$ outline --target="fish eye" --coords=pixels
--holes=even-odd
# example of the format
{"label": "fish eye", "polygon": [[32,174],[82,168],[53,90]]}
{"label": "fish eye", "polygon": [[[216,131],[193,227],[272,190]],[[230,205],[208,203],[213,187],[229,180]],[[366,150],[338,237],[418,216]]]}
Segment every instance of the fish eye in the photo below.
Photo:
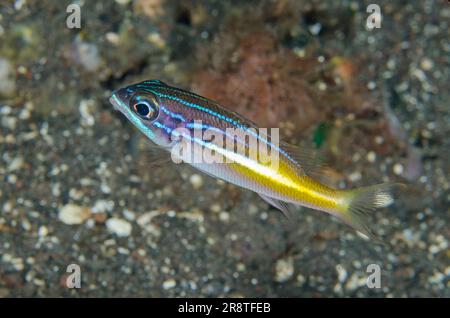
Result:
{"label": "fish eye", "polygon": [[158,108],[155,102],[151,100],[147,99],[138,98],[133,104],[132,107],[135,113],[141,117],[142,119],[149,120],[154,120],[158,115]]}
{"label": "fish eye", "polygon": [[145,117],[150,113],[150,109],[147,103],[142,102],[134,105],[134,107],[136,111],[141,117]]}

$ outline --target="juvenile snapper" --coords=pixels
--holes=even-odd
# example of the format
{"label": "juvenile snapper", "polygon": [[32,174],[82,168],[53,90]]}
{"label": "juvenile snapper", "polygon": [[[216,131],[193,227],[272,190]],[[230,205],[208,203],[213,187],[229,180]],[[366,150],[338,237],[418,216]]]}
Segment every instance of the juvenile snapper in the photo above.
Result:
{"label": "juvenile snapper", "polygon": [[[392,189],[397,184],[381,184],[358,189],[341,190],[330,187],[316,180],[312,172],[314,165],[306,151],[278,140],[266,132],[261,133],[257,126],[249,120],[238,114],[227,109],[215,102],[190,92],[170,86],[158,80],[149,80],[122,88],[113,92],[110,101],[116,109],[120,111],[149,139],[158,146],[172,153],[181,146],[185,146],[184,156],[178,151],[180,158],[204,173],[258,193],[266,201],[283,212],[288,213],[288,204],[301,205],[334,215],[366,236],[376,239],[376,235],[368,224],[367,215],[379,208],[387,206],[393,202]],[[205,159],[204,152],[209,152],[210,157],[226,159],[221,162],[212,160],[192,160],[192,156]],[[204,138],[197,136],[199,132],[212,132],[216,138]],[[252,143],[249,139],[257,140]],[[248,153],[257,154],[252,156]]]}

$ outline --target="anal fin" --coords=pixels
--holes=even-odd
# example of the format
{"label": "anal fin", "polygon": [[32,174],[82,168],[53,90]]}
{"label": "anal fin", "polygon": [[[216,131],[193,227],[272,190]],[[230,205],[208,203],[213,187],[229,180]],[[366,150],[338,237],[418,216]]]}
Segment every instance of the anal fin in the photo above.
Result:
{"label": "anal fin", "polygon": [[291,212],[288,203],[282,201],[259,193],[259,196],[265,201],[272,206],[276,208],[281,211],[286,218],[289,218],[292,213]]}

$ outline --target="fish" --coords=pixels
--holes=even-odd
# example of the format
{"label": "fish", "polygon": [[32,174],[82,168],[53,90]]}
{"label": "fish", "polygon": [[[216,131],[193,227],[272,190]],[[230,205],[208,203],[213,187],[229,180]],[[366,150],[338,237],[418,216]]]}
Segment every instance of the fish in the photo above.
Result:
{"label": "fish", "polygon": [[[380,241],[379,237],[371,224],[370,217],[377,209],[389,206],[394,200],[393,191],[400,185],[396,183],[383,183],[366,187],[350,189],[337,189],[320,180],[320,166],[311,150],[284,142],[277,134],[269,134],[267,129],[260,128],[250,120],[214,101],[183,89],[171,86],[159,80],[147,80],[114,90],[109,100],[115,109],[119,111],[158,148],[171,153],[174,162],[186,162],[203,173],[257,193],[264,200],[287,215],[292,214],[292,206],[302,206],[331,214],[367,238]],[[216,138],[205,138],[201,133],[209,132]],[[191,160],[196,156],[202,160]],[[211,156],[204,156],[207,151]]]}

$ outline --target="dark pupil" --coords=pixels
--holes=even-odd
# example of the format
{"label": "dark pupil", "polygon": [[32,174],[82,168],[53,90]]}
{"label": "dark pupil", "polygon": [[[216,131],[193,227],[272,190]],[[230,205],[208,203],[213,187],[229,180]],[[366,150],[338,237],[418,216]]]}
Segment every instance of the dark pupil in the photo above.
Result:
{"label": "dark pupil", "polygon": [[139,103],[135,106],[136,110],[136,111],[139,115],[144,117],[148,115],[150,111],[149,106],[147,104],[141,103]]}

